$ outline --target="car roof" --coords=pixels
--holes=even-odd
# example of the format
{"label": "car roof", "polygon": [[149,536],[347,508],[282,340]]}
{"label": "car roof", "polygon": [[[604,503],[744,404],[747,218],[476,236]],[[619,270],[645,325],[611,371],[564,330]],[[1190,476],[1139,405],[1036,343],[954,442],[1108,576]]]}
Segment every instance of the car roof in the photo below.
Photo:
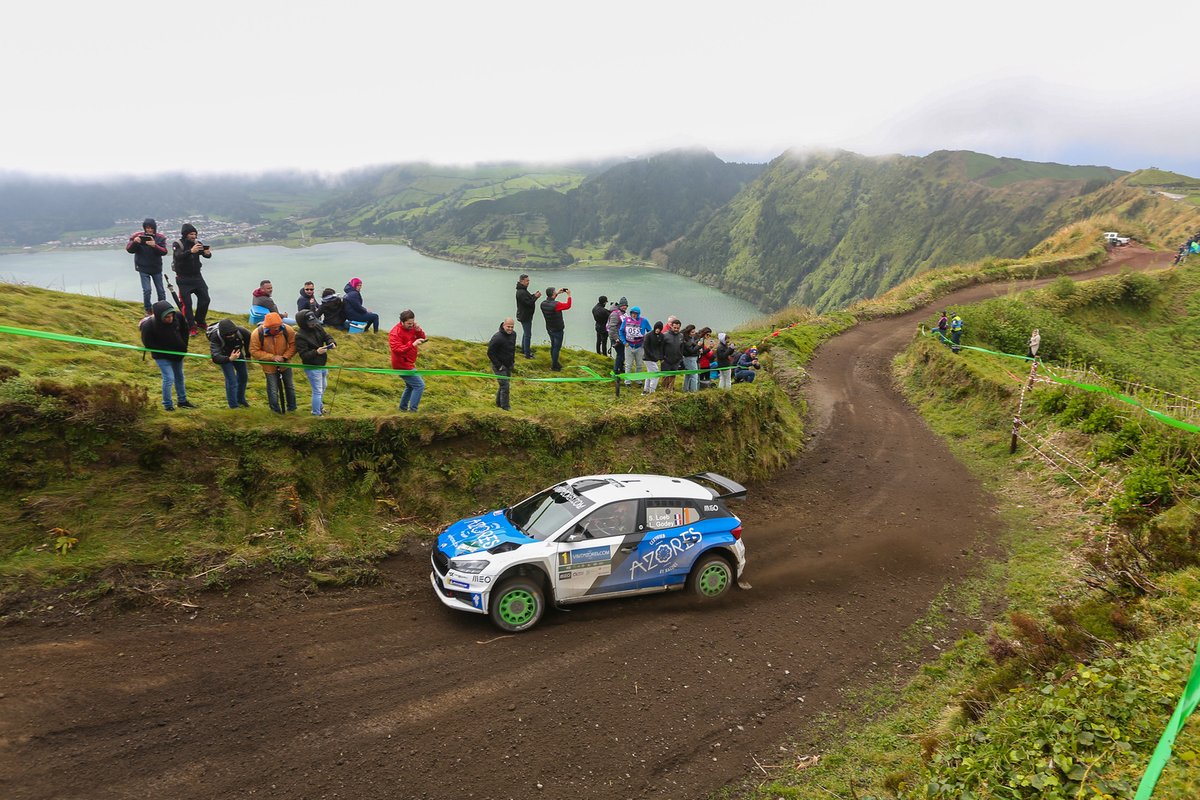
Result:
{"label": "car roof", "polygon": [[578,494],[582,494],[598,505],[631,498],[683,498],[709,500],[713,499],[713,492],[693,481],[683,478],[651,474],[607,474],[576,477],[565,482]]}

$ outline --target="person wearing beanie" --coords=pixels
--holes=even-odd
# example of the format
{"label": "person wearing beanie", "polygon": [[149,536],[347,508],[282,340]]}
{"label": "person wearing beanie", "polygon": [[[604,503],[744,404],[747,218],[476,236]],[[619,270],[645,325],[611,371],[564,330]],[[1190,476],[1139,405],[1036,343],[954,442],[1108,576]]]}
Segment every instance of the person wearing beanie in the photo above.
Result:
{"label": "person wearing beanie", "polygon": [[719,372],[718,385],[720,389],[730,389],[732,384],[734,361],[736,350],[732,341],[727,333],[718,333],[718,345],[716,349],[716,364]]}
{"label": "person wearing beanie", "polygon": [[622,296],[615,304],[610,313],[606,325],[606,330],[608,334],[611,348],[614,358],[614,374],[623,374],[625,361],[625,347],[620,338],[620,330],[623,318],[628,308],[628,300]]}
{"label": "person wearing beanie", "polygon": [[[389,332],[389,346],[391,353],[391,367],[397,370],[414,370],[420,347],[426,343],[427,337],[424,331],[415,323],[415,314],[410,308],[400,313],[399,322]],[[406,386],[399,405],[400,412],[416,412],[425,387],[424,379],[419,374],[409,374],[401,376]]]}
{"label": "person wearing beanie", "polygon": [[[569,289],[565,288],[558,290],[553,287],[548,287],[545,298],[540,305],[541,310],[545,320],[550,343],[551,371],[561,371],[562,367],[559,358],[565,331],[565,325],[562,312],[571,308],[572,300]],[[564,294],[568,297],[565,303],[557,301],[558,294]]]}
{"label": "person wearing beanie", "polygon": [[143,222],[141,231],[131,234],[125,248],[127,253],[133,254],[135,267],[140,276],[145,313],[149,315],[152,311],[151,300],[151,283],[156,291],[158,301],[167,301],[162,277],[163,261],[162,257],[168,253],[166,237],[157,231],[157,222],[152,218],[146,218]]}
{"label": "person wearing beanie", "polygon": [[[641,316],[641,310],[639,306],[632,306],[622,319],[619,331],[619,337],[625,349],[624,373],[639,373],[645,371],[643,344],[646,335],[651,332],[652,327],[648,320]],[[630,383],[627,379],[626,386]]]}
{"label": "person wearing beanie", "polygon": [[342,299],[345,320],[367,323],[364,331],[370,329],[377,333],[379,329],[379,315],[370,311],[365,307],[361,291],[363,282],[360,278],[354,277],[345,285]]}
{"label": "person wearing beanie", "polygon": [[596,341],[596,353],[605,356],[609,356],[610,352],[609,340],[607,332],[607,323],[610,311],[607,306],[608,298],[604,294],[598,297],[598,302],[592,309],[592,314],[595,321]]}
{"label": "person wearing beanie", "polygon": [[[209,290],[202,274],[201,258],[207,259],[212,257],[211,248],[198,240],[198,231],[191,223],[184,223],[181,232],[181,239],[173,243],[173,267],[185,317],[189,326],[191,335],[199,335],[207,326],[206,317],[210,302]],[[193,305],[192,295],[195,295],[195,304]]]}
{"label": "person wearing beanie", "polygon": [[246,389],[248,382],[248,370],[246,362],[250,356],[250,331],[235,324],[232,320],[223,319],[206,331],[210,347],[211,360],[223,370],[227,404],[230,409],[250,406],[246,399]]}
{"label": "person wearing beanie", "polygon": [[756,376],[756,371],[761,367],[758,358],[758,351],[756,347],[750,347],[740,356],[733,377],[734,382],[740,382],[752,383]]}
{"label": "person wearing beanie", "polygon": [[143,319],[139,325],[143,346],[149,350],[162,376],[162,399],[164,410],[173,412],[176,406],[172,399],[172,387],[176,393],[179,408],[190,409],[197,407],[188,401],[184,380],[183,359],[189,344],[188,328],[181,314],[177,313],[168,301],[158,301],[152,305],[152,315]]}
{"label": "person wearing beanie", "polygon": [[540,291],[530,293],[528,289],[530,279],[528,274],[521,274],[516,286],[516,319],[522,326],[521,351],[526,360],[534,357],[531,345],[532,326],[538,298],[542,296]]}
{"label": "person wearing beanie", "polygon": [[336,346],[336,342],[319,323],[315,313],[309,309],[302,309],[297,314],[296,347],[301,360],[306,366],[303,372],[311,387],[311,414],[318,417],[324,414],[323,397],[328,381],[328,370],[323,368],[327,363],[327,353]]}
{"label": "person wearing beanie", "polygon": [[[659,372],[659,363],[662,357],[663,347],[663,333],[664,325],[663,321],[656,321],[643,342],[643,352],[645,371],[650,372]],[[643,385],[643,394],[651,394],[656,391],[659,379],[655,377],[646,380]]]}
{"label": "person wearing beanie", "polygon": [[250,352],[254,361],[265,362],[262,366],[266,379],[268,402],[273,412],[285,413],[284,400],[286,404],[286,412],[296,412],[297,406],[292,368],[285,365],[297,352],[295,331],[289,326],[284,324],[279,314],[274,312],[267,314],[263,322],[255,329],[250,338]]}

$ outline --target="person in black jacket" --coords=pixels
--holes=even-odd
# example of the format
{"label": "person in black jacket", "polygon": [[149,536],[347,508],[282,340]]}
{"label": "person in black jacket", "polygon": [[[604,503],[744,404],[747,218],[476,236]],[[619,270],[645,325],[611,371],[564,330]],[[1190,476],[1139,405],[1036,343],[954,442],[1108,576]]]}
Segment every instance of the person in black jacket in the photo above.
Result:
{"label": "person in black jacket", "polygon": [[183,353],[187,352],[189,337],[187,323],[168,301],[158,301],[152,305],[152,315],[143,319],[139,326],[143,346],[153,351],[151,354],[162,375],[162,390],[163,406],[166,411],[174,411],[171,391],[173,386],[178,399],[178,407],[188,409],[197,408],[187,400],[183,368]]}
{"label": "person in black jacket", "polygon": [[535,358],[531,346],[532,325],[538,297],[542,296],[540,290],[534,293],[529,292],[528,287],[530,279],[528,274],[521,274],[516,286],[516,320],[522,324],[522,335],[521,350],[524,357],[528,359]]}
{"label": "person in black jacket", "polygon": [[596,353],[605,356],[609,356],[609,340],[607,326],[610,311],[607,307],[608,297],[601,294],[598,299],[598,303],[592,308],[592,314],[595,321],[596,339]]}
{"label": "person in black jacket", "polygon": [[514,369],[516,348],[515,322],[511,317],[504,320],[497,331],[490,339],[487,350],[490,362],[499,384],[496,396],[496,405],[503,410],[510,410],[510,379]]}
{"label": "person in black jacket", "polygon": [[232,409],[251,406],[246,399],[246,389],[248,381],[248,372],[246,361],[250,356],[250,331],[235,324],[232,320],[223,319],[207,330],[207,336],[210,347],[211,360],[222,369],[224,376],[226,396],[228,407]]}
{"label": "person in black jacket", "polygon": [[159,301],[166,301],[162,274],[163,262],[162,257],[168,253],[165,236],[157,232],[157,222],[152,218],[146,218],[143,222],[142,230],[130,235],[125,251],[134,255],[135,270],[139,273],[142,288],[144,307],[146,315],[152,313],[151,296],[151,284],[152,280]]}
{"label": "person in black jacket", "polygon": [[[565,288],[557,290],[553,287],[549,287],[546,292],[546,298],[541,303],[540,308],[545,319],[547,331],[550,342],[551,371],[561,371],[562,367],[559,358],[565,333],[565,324],[562,312],[571,308],[572,300],[569,289]],[[558,294],[566,294],[567,298],[566,303],[557,301]]]}
{"label": "person in black jacket", "polygon": [[[651,332],[646,335],[642,345],[643,349],[644,367],[647,372],[657,372],[662,358],[664,344],[663,339],[664,322],[658,321],[653,324]],[[643,394],[650,394],[655,392],[659,383],[659,378],[650,378],[643,382]]]}
{"label": "person in black jacket", "polygon": [[[180,296],[183,302],[183,312],[192,335],[196,335],[207,327],[206,317],[210,302],[208,287],[201,273],[202,267],[201,258],[207,259],[212,257],[211,248],[198,241],[198,230],[189,223],[184,223],[181,232],[181,239],[173,243],[173,266]],[[194,293],[196,299],[194,307],[192,297]]]}
{"label": "person in black jacket", "polygon": [[315,313],[307,308],[297,313],[296,348],[302,363],[310,366],[302,370],[311,387],[311,413],[315,416],[322,416],[325,412],[323,405],[323,399],[328,379],[328,370],[313,367],[324,367],[327,363],[327,352],[336,346],[336,342],[319,323]]}
{"label": "person in black jacket", "polygon": [[[672,319],[669,328],[662,333],[663,346],[660,367],[660,371],[675,371],[683,369],[683,338],[680,332],[681,324],[678,319]],[[660,379],[659,387],[664,390],[674,390],[676,375],[668,375]]]}
{"label": "person in black jacket", "polygon": [[315,285],[310,281],[304,283],[301,289],[297,302],[297,312],[307,309],[319,316],[319,311],[321,300],[315,296]]}
{"label": "person in black jacket", "polygon": [[716,349],[716,363],[719,371],[718,388],[727,389],[731,388],[734,362],[738,354],[733,342],[726,333],[718,333],[718,339],[719,343]]}
{"label": "person in black jacket", "polygon": [[321,302],[319,308],[319,313],[325,327],[332,327],[347,331],[347,325],[342,298],[330,287],[323,289]]}

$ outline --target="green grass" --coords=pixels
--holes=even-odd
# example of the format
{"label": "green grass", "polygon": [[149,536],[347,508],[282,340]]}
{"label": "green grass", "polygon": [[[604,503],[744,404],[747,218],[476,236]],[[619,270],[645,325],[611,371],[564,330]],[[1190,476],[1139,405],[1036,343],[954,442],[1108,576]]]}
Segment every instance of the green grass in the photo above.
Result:
{"label": "green grass", "polygon": [[[332,374],[327,400],[331,416],[274,415],[265,407],[262,372],[251,364],[251,410],[225,409],[223,379],[197,338],[191,347],[206,356],[185,361],[190,399],[202,407],[196,411],[160,411],[158,370],[138,352],[8,336],[0,376],[0,576],[10,588],[81,581],[116,568],[155,569],[194,575],[216,562],[269,567],[313,567],[379,556],[462,516],[496,507],[557,479],[592,472],[656,471],[685,451],[692,469],[719,469],[738,479],[761,477],[782,466],[801,444],[799,412],[769,378],[725,392],[615,396],[612,383],[541,384],[513,381],[513,414],[494,408],[495,379],[429,376],[420,415],[401,415],[395,410],[402,386],[396,376],[350,372]],[[54,308],[59,333],[137,344],[138,305],[6,284],[0,325],[38,329],[47,326],[46,308]],[[484,344],[435,338],[421,351],[420,368],[490,372]],[[583,377],[582,365],[607,374],[612,362],[590,351],[565,349],[563,373],[550,372],[547,352],[518,365],[518,377]],[[390,364],[385,333],[339,336],[336,362],[387,369]],[[65,555],[54,552],[59,528],[79,540]],[[296,376],[299,406],[306,406],[307,384]]]}
{"label": "green grass", "polygon": [[[1185,680],[1200,627],[1200,567],[1161,568],[1146,579],[1159,589],[1141,598],[1096,564],[1119,561],[1126,536],[1140,537],[1147,559],[1165,539],[1146,538],[1142,523],[1114,523],[1107,498],[1065,483],[1023,444],[1017,456],[1008,455],[1008,432],[1022,363],[969,352],[957,356],[926,338],[918,340],[897,362],[898,373],[911,400],[964,464],[993,490],[1006,523],[1005,558],[937,602],[909,635],[918,640],[943,619],[945,604],[970,615],[997,605],[1010,609],[1065,651],[1048,650],[1045,662],[996,661],[1005,640],[1030,642],[1015,624],[996,619],[986,637],[969,633],[936,663],[925,665],[908,685],[891,693],[875,688],[859,697],[858,726],[832,719],[815,739],[831,741],[818,765],[781,771],[749,793],[749,797],[980,798],[1129,797]],[[1078,354],[1092,363],[1111,362],[1119,354],[1168,338],[1183,346],[1157,359],[1154,367],[1180,384],[1194,384],[1200,373],[1185,344],[1200,326],[1191,310],[1200,293],[1200,279],[1184,270],[1149,278],[1159,290],[1135,282],[1137,302],[1125,301],[1128,277],[1106,279],[1078,289],[1066,305],[1056,288],[967,308],[969,343],[1008,350],[1006,318],[1053,308],[1059,320],[1049,337],[1052,346],[1059,331],[1070,331]],[[1195,537],[1196,517],[1182,502],[1197,491],[1185,448],[1193,438],[1148,421],[1139,458],[1169,457],[1184,446],[1175,482],[1181,505],[1150,520],[1155,530]],[[1193,765],[1200,756],[1200,726],[1193,720],[1177,743],[1176,755],[1154,794],[1158,800],[1196,797],[1200,777]],[[1059,446],[1091,457],[1109,433],[1081,434],[1082,421],[1055,434]],[[1025,417],[1045,433],[1064,427],[1038,408],[1049,390],[1037,389],[1028,397]],[[1096,461],[1091,466],[1116,478],[1129,467]],[[1107,592],[1097,592],[1083,576],[1108,580]],[[1193,547],[1182,557],[1196,559]]]}

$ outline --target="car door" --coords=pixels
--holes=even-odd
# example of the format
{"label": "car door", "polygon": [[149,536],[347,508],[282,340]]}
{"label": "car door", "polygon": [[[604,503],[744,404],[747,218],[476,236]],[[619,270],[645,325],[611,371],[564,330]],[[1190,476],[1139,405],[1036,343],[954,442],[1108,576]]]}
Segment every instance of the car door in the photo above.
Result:
{"label": "car door", "polygon": [[684,583],[699,550],[698,546],[703,538],[703,533],[696,527],[702,517],[693,500],[658,498],[645,501],[644,519],[645,531],[631,563],[631,572],[635,573],[638,588],[663,588]]}
{"label": "car door", "polygon": [[637,550],[644,532],[640,503],[635,498],[599,506],[576,522],[570,530],[561,535],[557,546],[555,585],[557,599],[561,602],[588,597],[627,591],[636,588],[636,574],[632,574],[625,563]]}

